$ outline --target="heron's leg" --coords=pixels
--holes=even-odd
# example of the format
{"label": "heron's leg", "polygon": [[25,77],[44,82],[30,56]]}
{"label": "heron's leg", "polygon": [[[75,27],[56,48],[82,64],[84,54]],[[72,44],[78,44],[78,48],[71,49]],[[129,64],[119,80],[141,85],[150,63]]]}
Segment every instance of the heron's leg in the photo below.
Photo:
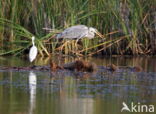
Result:
{"label": "heron's leg", "polygon": [[75,45],[77,50],[77,46],[78,42],[80,39],[85,37],[86,35],[86,33],[84,33],[80,35],[77,39]]}
{"label": "heron's leg", "polygon": [[78,48],[78,41],[82,38],[78,38],[75,43],[76,51]]}
{"label": "heron's leg", "polygon": [[66,41],[65,42],[61,47],[61,52],[63,48],[64,47],[71,41],[68,40]]}
{"label": "heron's leg", "polygon": [[63,49],[70,41],[65,41],[61,46],[57,48],[57,49],[62,51]]}
{"label": "heron's leg", "polygon": [[78,41],[79,40],[78,38],[75,42],[75,47],[77,51],[78,47],[78,45],[77,47]]}

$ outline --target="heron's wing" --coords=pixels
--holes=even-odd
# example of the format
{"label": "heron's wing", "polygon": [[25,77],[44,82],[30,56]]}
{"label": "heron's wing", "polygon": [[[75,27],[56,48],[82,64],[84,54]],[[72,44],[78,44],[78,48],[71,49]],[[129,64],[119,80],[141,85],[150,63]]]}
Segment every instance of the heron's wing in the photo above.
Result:
{"label": "heron's wing", "polygon": [[63,32],[57,35],[57,38],[67,38],[72,39],[79,38],[83,38],[81,37],[86,35],[84,34],[88,34],[88,27],[84,25],[75,25],[77,26],[73,26],[64,30]]}
{"label": "heron's wing", "polygon": [[76,25],[69,28],[79,28],[88,29],[88,27],[84,25]]}

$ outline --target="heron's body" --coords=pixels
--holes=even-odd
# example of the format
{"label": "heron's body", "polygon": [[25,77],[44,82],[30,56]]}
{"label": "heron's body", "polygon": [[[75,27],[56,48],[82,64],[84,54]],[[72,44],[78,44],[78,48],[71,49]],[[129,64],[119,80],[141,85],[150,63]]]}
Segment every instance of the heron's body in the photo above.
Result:
{"label": "heron's body", "polygon": [[103,36],[97,31],[98,30],[92,27],[88,27],[84,25],[75,25],[77,26],[73,26],[66,29],[61,33],[59,33],[56,37],[57,39],[61,38],[74,39],[80,39],[85,37],[91,39],[95,37],[95,33],[96,33],[100,36]]}
{"label": "heron's body", "polygon": [[32,37],[32,43],[33,45],[30,49],[29,54],[29,58],[30,62],[33,62],[35,59],[37,55],[38,50],[37,49],[37,48],[34,43],[35,37]]}

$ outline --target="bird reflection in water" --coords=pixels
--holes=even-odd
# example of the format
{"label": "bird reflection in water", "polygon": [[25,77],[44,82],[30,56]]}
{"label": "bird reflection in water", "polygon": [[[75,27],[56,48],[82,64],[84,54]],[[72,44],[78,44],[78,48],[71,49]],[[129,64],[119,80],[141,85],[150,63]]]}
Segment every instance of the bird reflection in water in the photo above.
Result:
{"label": "bird reflection in water", "polygon": [[32,71],[30,71],[29,76],[29,89],[30,97],[30,101],[29,99],[30,103],[29,114],[33,114],[33,112],[35,108],[36,100],[36,91],[37,79],[36,74]]}

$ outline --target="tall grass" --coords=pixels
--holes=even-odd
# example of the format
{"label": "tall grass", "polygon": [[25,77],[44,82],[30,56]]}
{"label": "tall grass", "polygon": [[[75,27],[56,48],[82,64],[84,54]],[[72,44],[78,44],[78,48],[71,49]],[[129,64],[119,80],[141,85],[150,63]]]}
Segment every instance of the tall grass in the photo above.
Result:
{"label": "tall grass", "polygon": [[[77,51],[72,43],[70,43],[63,48],[62,48],[61,52],[67,54],[71,54],[75,53],[84,55],[105,54],[129,54],[133,55],[140,54],[156,54],[156,38],[155,40],[156,32],[156,6],[155,8],[156,2],[155,0],[90,0],[28,0],[24,1],[18,0],[1,0],[0,3],[0,55],[9,54],[20,54],[29,48],[31,44],[31,36],[34,35],[38,38],[36,42],[39,49],[40,55],[49,55],[49,53],[57,53],[59,48],[63,43],[54,39],[54,34],[59,31],[62,31],[63,29],[73,25],[82,24],[95,27],[102,33],[106,36],[106,41],[98,38],[91,40],[84,39],[78,43],[78,47]],[[44,27],[53,29],[52,33],[47,33],[47,31],[43,30]]]}

